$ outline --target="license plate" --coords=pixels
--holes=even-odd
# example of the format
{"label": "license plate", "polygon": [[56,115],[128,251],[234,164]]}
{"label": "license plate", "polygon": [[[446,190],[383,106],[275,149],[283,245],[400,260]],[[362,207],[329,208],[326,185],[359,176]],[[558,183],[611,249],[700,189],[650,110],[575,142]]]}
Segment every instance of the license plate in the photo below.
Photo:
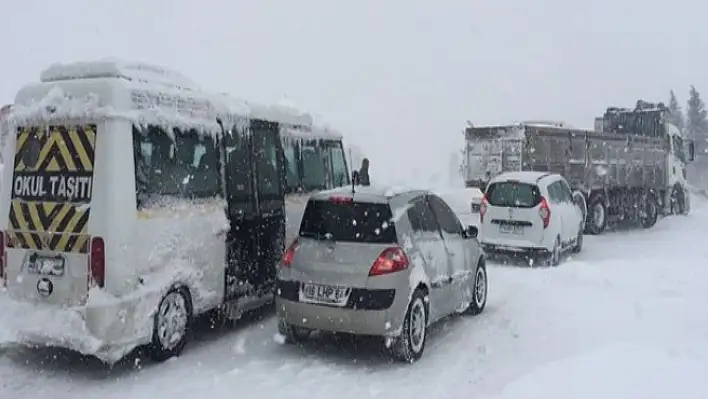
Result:
{"label": "license plate", "polygon": [[501,224],[500,227],[500,232],[506,234],[514,234],[519,235],[523,234],[524,230],[524,226],[516,225],[505,224]]}
{"label": "license plate", "polygon": [[59,256],[44,256],[36,254],[31,254],[27,260],[26,269],[28,274],[36,274],[50,276],[63,276],[65,272],[65,261],[63,257]]}
{"label": "license plate", "polygon": [[304,302],[342,306],[346,304],[349,298],[351,292],[351,288],[316,284],[307,283],[302,286],[300,293],[300,301]]}

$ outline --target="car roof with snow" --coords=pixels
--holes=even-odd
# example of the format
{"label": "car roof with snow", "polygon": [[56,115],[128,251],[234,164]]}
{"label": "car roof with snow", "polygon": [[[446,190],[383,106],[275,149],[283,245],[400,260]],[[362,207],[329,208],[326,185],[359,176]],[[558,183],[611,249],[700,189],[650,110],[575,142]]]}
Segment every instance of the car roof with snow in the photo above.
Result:
{"label": "car roof with snow", "polygon": [[419,195],[430,193],[430,191],[396,186],[355,186],[353,195],[352,192],[352,186],[343,186],[313,194],[310,198],[316,200],[327,200],[333,197],[338,197],[353,198],[354,202],[388,203],[394,198],[402,197],[404,201]]}
{"label": "car roof with snow", "polygon": [[512,180],[517,181],[523,183],[533,184],[537,184],[540,179],[556,174],[548,172],[528,171],[516,171],[514,172],[506,172],[498,175],[491,179],[490,183],[500,182]]}

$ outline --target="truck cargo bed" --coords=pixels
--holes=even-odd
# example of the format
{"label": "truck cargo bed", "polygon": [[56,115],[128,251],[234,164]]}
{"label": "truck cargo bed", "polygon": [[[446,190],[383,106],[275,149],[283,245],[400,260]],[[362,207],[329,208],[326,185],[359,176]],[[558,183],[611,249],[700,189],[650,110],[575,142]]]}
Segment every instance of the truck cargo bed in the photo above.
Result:
{"label": "truck cargo bed", "polygon": [[518,170],[547,171],[563,175],[573,187],[587,191],[603,188],[611,189],[616,187],[631,188],[663,188],[666,184],[666,158],[667,144],[662,138],[598,132],[589,130],[561,128],[550,126],[515,125],[506,127],[468,128],[467,133],[468,185],[476,180],[483,181],[502,172]]}

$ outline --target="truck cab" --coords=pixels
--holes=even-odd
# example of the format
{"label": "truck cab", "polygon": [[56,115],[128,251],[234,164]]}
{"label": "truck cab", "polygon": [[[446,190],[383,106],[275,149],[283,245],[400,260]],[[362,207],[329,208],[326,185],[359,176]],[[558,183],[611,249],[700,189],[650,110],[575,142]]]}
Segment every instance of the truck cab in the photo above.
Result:
{"label": "truck cab", "polygon": [[688,189],[687,172],[687,165],[694,160],[695,149],[693,140],[686,138],[679,128],[669,120],[670,110],[662,103],[655,104],[638,99],[635,109],[609,107],[601,118],[596,118],[595,123],[596,130],[621,134],[646,136],[651,137],[663,137],[665,141],[666,167],[666,183],[667,188],[661,197],[663,214],[687,214],[690,210],[690,197]]}

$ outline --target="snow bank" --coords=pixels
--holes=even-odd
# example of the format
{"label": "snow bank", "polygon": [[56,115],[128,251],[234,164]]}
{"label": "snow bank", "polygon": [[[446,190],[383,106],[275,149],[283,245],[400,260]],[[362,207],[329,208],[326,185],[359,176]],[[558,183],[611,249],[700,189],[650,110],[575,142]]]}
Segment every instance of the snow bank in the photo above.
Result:
{"label": "snow bank", "polygon": [[708,380],[705,375],[708,368],[708,358],[702,343],[681,349],[662,344],[642,343],[619,344],[579,356],[565,359],[540,367],[505,387],[498,399],[539,399],[560,398],[587,399],[670,398],[706,398],[708,394]]}
{"label": "snow bank", "polygon": [[[84,354],[99,354],[102,349],[103,343],[97,339],[93,338],[87,329],[82,316],[79,312],[67,311],[57,311],[53,307],[41,306],[29,303],[11,302],[5,293],[1,293],[0,298],[0,308],[4,310],[0,315],[0,323],[3,327],[0,331],[0,345],[21,344],[28,342],[70,347]],[[116,357],[122,356],[130,350],[121,351]]]}

